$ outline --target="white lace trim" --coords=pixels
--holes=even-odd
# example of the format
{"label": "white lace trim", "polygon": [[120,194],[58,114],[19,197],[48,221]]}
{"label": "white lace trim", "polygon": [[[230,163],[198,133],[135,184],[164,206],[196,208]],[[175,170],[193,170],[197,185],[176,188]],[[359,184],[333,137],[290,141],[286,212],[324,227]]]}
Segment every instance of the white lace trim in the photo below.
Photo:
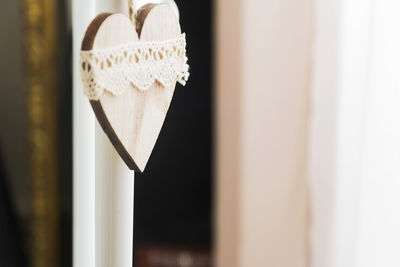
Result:
{"label": "white lace trim", "polygon": [[91,100],[98,100],[101,95],[105,90],[117,96],[122,94],[129,87],[135,87],[143,91],[149,88],[157,81],[166,88],[178,82],[185,86],[189,76],[189,67],[187,63],[186,50],[186,39],[183,33],[179,38],[157,42],[137,42],[104,49],[84,51],[80,51],[80,62],[81,78],[84,85],[84,94]]}

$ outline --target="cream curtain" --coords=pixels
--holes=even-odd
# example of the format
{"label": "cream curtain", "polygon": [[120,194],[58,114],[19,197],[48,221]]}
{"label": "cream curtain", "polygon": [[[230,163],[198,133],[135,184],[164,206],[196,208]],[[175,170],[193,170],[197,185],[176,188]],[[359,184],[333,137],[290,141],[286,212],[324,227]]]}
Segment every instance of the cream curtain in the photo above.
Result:
{"label": "cream curtain", "polygon": [[349,1],[315,0],[315,34],[310,147],[310,183],[312,190],[312,205],[311,244],[312,266],[339,267],[400,266],[400,231],[398,227],[400,223],[400,115],[400,37],[398,33],[400,2],[390,0],[357,0]]}

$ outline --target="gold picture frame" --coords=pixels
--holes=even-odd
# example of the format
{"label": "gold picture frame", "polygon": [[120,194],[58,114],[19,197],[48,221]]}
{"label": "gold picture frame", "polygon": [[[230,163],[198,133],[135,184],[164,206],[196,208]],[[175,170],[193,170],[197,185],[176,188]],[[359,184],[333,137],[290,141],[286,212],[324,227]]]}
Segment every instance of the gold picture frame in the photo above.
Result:
{"label": "gold picture frame", "polygon": [[24,83],[27,111],[27,136],[29,144],[29,177],[32,199],[32,207],[30,227],[30,266],[37,267],[55,267],[60,265],[59,254],[59,197],[58,188],[59,182],[57,136],[57,61],[57,0],[20,0],[21,8],[21,19],[23,42],[23,55]]}

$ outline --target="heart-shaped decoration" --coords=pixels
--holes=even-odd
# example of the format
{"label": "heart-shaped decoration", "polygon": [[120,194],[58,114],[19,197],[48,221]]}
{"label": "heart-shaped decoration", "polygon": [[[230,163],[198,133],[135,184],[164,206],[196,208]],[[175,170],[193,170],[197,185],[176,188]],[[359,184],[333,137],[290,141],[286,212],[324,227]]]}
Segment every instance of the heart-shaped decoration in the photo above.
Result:
{"label": "heart-shaped decoration", "polygon": [[[121,68],[114,73],[110,70],[114,83],[120,83],[131,88],[122,91],[120,95],[115,95],[107,91],[101,92],[89,101],[100,124],[117,151],[130,169],[143,172],[154,147],[163,124],[173,96],[177,79],[172,79],[160,73],[155,76],[151,67],[144,67],[128,75],[140,75],[147,78],[140,85],[131,83],[121,75]],[[152,59],[154,64],[163,61],[163,57],[167,57],[173,53],[180,56],[184,53],[183,49],[167,40],[178,40],[182,35],[179,21],[173,10],[167,5],[147,5],[137,12],[135,26],[128,17],[121,14],[102,14],[96,17],[89,26],[82,44],[82,51],[101,51],[116,47],[120,50],[120,56],[108,57],[99,63],[98,58],[92,59],[98,63],[99,71],[112,65],[117,65],[124,60],[137,63],[144,60]],[[82,67],[87,73],[94,67],[84,62]],[[130,52],[129,44],[139,44],[134,54]],[[141,51],[140,43],[145,43],[150,48],[142,47],[147,51]],[[163,65],[161,69],[171,68],[171,62]],[[96,84],[92,77],[89,82]],[[140,90],[142,86],[147,90]],[[97,77],[100,81],[102,77]]]}

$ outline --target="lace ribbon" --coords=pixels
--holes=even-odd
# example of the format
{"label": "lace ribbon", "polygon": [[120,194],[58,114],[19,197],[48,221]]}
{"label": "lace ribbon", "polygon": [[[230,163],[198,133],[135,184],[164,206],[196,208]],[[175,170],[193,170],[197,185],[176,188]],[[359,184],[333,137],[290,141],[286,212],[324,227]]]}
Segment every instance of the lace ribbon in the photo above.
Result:
{"label": "lace ribbon", "polygon": [[189,67],[187,63],[185,34],[182,34],[179,38],[157,42],[137,42],[113,47],[105,49],[82,51],[80,53],[81,78],[84,85],[84,94],[91,100],[98,100],[105,90],[117,96],[122,94],[129,87],[134,87],[140,90],[145,91],[157,81],[166,88],[178,82],[185,86],[189,76]]}

